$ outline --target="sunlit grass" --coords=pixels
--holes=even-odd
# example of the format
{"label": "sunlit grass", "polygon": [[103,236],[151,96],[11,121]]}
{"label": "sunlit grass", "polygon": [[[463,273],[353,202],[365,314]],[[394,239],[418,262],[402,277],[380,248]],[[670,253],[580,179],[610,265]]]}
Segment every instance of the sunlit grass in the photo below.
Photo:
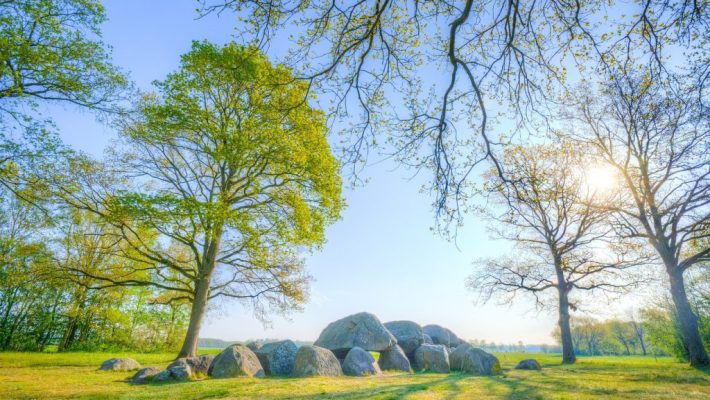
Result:
{"label": "sunlit grass", "polygon": [[[710,399],[710,372],[693,369],[670,358],[618,357],[581,358],[574,366],[560,366],[560,357],[555,355],[498,354],[504,369],[503,375],[495,377],[481,377],[456,374],[388,374],[383,377],[351,378],[271,378],[261,379],[241,378],[134,386],[126,383],[133,373],[97,371],[97,367],[105,359],[116,356],[131,356],[146,366],[165,367],[175,356],[170,354],[65,353],[61,354],[11,353],[0,353],[0,399],[68,398],[99,399],[107,398],[150,399],[168,398],[172,400],[217,398],[300,399],[323,398],[386,399],[587,399],[610,398],[633,399]],[[543,372],[513,370],[518,361],[530,357],[537,358],[544,366]]]}

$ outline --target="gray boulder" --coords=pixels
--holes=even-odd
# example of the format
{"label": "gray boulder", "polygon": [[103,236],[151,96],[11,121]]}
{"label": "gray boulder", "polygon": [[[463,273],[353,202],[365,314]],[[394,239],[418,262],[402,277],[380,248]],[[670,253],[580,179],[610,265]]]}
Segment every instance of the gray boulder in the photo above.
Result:
{"label": "gray boulder", "polygon": [[224,378],[241,376],[256,377],[262,377],[266,375],[257,357],[250,349],[242,345],[236,344],[228,347],[215,357],[210,366],[208,372],[208,376],[216,378]]}
{"label": "gray boulder", "polygon": [[368,351],[382,351],[390,348],[397,343],[396,339],[379,320],[377,317],[369,313],[363,312],[357,314],[351,315],[331,323],[324,329],[314,344],[316,346],[326,348],[330,350],[339,358],[344,358],[350,350],[356,346]]}
{"label": "gray boulder", "polygon": [[534,359],[527,359],[520,361],[515,368],[516,369],[533,370],[541,370],[542,368],[541,364],[536,360]]}
{"label": "gray boulder", "polygon": [[415,352],[415,370],[422,370],[439,373],[446,373],[450,372],[450,367],[448,354],[446,351],[445,346],[441,345],[434,345],[422,344]]}
{"label": "gray boulder", "polygon": [[402,349],[398,344],[389,349],[381,352],[377,363],[382,371],[391,370],[409,372],[411,371],[411,363]]}
{"label": "gray boulder", "polygon": [[168,365],[167,369],[177,366],[185,365],[189,366],[193,374],[199,374],[206,375],[208,372],[210,366],[215,357],[214,355],[200,355],[200,356],[185,358],[181,358],[177,359]]}
{"label": "gray boulder", "polygon": [[192,372],[189,366],[185,363],[183,363],[169,368],[153,376],[153,382],[179,381],[186,381],[192,376]]}
{"label": "gray boulder", "polygon": [[422,328],[417,323],[410,321],[394,321],[383,324],[393,335],[396,339],[398,344],[405,353],[411,359],[414,353],[419,346],[424,343],[424,338]]}
{"label": "gray boulder", "polygon": [[143,384],[149,382],[156,375],[162,371],[158,368],[154,367],[148,367],[139,370],[133,377],[131,381],[134,384]]}
{"label": "gray boulder", "polygon": [[251,341],[246,344],[246,347],[253,351],[255,351],[261,348],[262,346],[262,344],[258,341]]}
{"label": "gray boulder", "polygon": [[328,349],[316,346],[310,346],[306,345],[299,348],[295,357],[293,370],[291,375],[295,377],[318,376],[339,376],[343,374],[341,366],[339,361],[333,353]]}
{"label": "gray boulder", "polygon": [[260,348],[254,351],[267,375],[281,375],[285,376],[290,375],[293,370],[294,361],[299,347],[291,340],[278,341],[280,342],[267,343]]}
{"label": "gray boulder", "polygon": [[434,344],[432,339],[429,335],[425,334],[423,334],[423,343],[421,344]]}
{"label": "gray boulder", "polygon": [[347,354],[342,364],[343,374],[351,376],[368,376],[381,374],[381,371],[377,363],[369,352],[359,347],[354,347]]}
{"label": "gray boulder", "polygon": [[141,365],[135,360],[131,358],[112,358],[105,361],[100,365],[100,370],[105,371],[131,371],[140,369]]}
{"label": "gray boulder", "polygon": [[486,375],[493,375],[499,373],[501,369],[499,361],[496,357],[480,349],[475,348],[468,344],[461,344],[451,353],[451,369],[469,374]]}
{"label": "gray boulder", "polygon": [[423,333],[428,335],[432,340],[434,344],[438,344],[443,345],[450,347],[455,347],[462,343],[463,343],[453,332],[448,329],[438,325],[433,324],[431,325],[427,325],[422,328]]}

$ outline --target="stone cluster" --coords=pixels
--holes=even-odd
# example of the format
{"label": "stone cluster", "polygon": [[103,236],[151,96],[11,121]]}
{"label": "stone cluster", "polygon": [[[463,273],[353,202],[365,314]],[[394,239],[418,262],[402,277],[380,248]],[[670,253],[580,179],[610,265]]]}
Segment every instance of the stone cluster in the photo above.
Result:
{"label": "stone cluster", "polygon": [[[332,322],[323,330],[313,345],[299,346],[291,340],[286,340],[264,344],[252,343],[248,345],[235,344],[228,347],[216,356],[208,355],[177,359],[164,370],[152,367],[142,368],[138,362],[129,358],[116,358],[108,360],[101,365],[101,370],[122,371],[139,370],[131,381],[136,384],[166,381],[183,381],[198,376],[207,376],[211,378],[282,376],[302,377],[309,376],[379,376],[384,371],[395,371],[409,373],[413,371],[424,371],[447,374],[451,371],[480,375],[493,375],[501,372],[500,362],[496,357],[463,341],[449,329],[438,325],[421,326],[411,321],[395,321],[383,323],[373,314],[362,312]],[[520,363],[517,369],[541,369],[539,363],[531,359]],[[379,353],[379,357],[373,357],[373,353]]]}

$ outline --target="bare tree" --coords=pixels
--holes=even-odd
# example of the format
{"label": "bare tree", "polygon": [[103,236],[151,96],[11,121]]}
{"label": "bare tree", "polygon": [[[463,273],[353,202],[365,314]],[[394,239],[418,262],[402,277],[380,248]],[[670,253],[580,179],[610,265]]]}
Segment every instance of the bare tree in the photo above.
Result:
{"label": "bare tree", "polygon": [[637,317],[636,313],[632,309],[629,313],[629,322],[633,330],[637,340],[641,348],[643,356],[647,355],[646,330],[642,321]]}
{"label": "bare tree", "polygon": [[667,60],[668,46],[690,49],[687,63],[698,68],[693,75],[708,81],[710,7],[706,1],[674,0],[644,0],[616,5],[596,0],[515,0],[451,1],[381,0],[363,1],[341,0],[322,1],[302,0],[200,0],[203,14],[231,11],[248,21],[241,33],[264,46],[276,38],[283,44],[284,33],[294,34],[295,38],[288,62],[303,71],[301,77],[310,83],[312,89],[328,93],[334,100],[333,116],[347,117],[356,127],[346,131],[344,160],[354,166],[365,160],[372,149],[385,145],[385,154],[396,156],[405,165],[430,169],[433,175],[431,189],[436,193],[435,206],[438,216],[461,218],[458,207],[467,198],[466,187],[475,166],[485,159],[491,160],[502,177],[503,167],[498,158],[503,140],[491,127],[495,122],[495,104],[502,103],[512,110],[504,116],[508,120],[516,115],[522,121],[550,117],[549,106],[556,95],[567,83],[567,70],[575,68],[582,74],[597,66],[608,69],[616,65],[643,62],[655,76],[663,76],[673,66]]}
{"label": "bare tree", "polygon": [[612,82],[597,96],[588,92],[579,94],[578,107],[569,117],[582,123],[576,128],[581,140],[595,149],[597,154],[618,171],[623,187],[623,194],[618,203],[607,204],[606,209],[614,214],[613,224],[618,234],[624,237],[645,240],[650,244],[665,268],[691,364],[695,366],[710,365],[710,359],[704,347],[698,328],[698,322],[689,302],[683,275],[692,267],[706,265],[710,258],[710,246],[706,240],[710,235],[710,112],[691,95],[697,90],[696,86],[686,87],[676,84],[676,80],[652,80],[650,74],[636,74],[620,68],[612,77]]}
{"label": "bare tree", "polygon": [[500,182],[491,188],[492,196],[506,208],[502,214],[488,213],[494,236],[515,242],[515,256],[484,260],[482,268],[469,278],[468,286],[481,293],[485,302],[495,295],[510,303],[518,293],[533,295],[538,305],[547,305],[548,299],[542,295],[550,291],[555,293],[564,363],[574,363],[575,355],[570,325],[570,312],[579,306],[569,295],[574,290],[622,291],[634,283],[623,279],[621,272],[635,264],[630,251],[619,252],[608,240],[611,231],[605,223],[608,213],[593,206],[598,192],[588,187],[582,170],[585,160],[583,154],[568,144],[554,145],[513,146],[506,149],[503,159],[507,168],[507,186]]}

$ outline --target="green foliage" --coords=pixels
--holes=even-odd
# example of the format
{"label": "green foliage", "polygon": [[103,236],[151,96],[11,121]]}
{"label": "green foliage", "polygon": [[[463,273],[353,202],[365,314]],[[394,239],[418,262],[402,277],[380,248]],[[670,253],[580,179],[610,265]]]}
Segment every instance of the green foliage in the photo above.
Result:
{"label": "green foliage", "polygon": [[107,264],[128,262],[125,258],[118,259],[105,244],[112,239],[91,220],[77,213],[66,222],[57,219],[51,220],[37,208],[23,202],[5,190],[0,198],[0,350],[42,351],[50,346],[57,346],[62,352],[70,349],[91,350],[129,349],[141,351],[174,350],[179,344],[185,329],[186,313],[184,304],[159,304],[158,294],[146,288],[125,288],[107,287],[100,290],[89,289],[93,282],[90,277],[76,275],[71,272],[80,265],[100,268]]}
{"label": "green foliage", "polygon": [[[689,354],[684,342],[675,307],[668,298],[657,302],[654,306],[643,309],[642,314],[648,333],[649,340],[656,348],[681,360],[688,360]],[[699,331],[707,350],[710,351],[710,282],[709,278],[710,271],[704,270],[685,272],[689,277],[687,286],[693,311],[698,318]]]}
{"label": "green foliage", "polygon": [[[191,51],[183,56],[180,68],[161,82],[154,83],[159,93],[146,94],[138,105],[138,115],[123,121],[122,132],[125,146],[117,151],[109,164],[117,166],[116,176],[134,184],[108,190],[103,203],[108,219],[122,230],[124,240],[142,256],[154,262],[154,273],[146,277],[127,276],[128,283],[139,281],[193,300],[204,277],[211,284],[209,298],[223,296],[253,300],[256,314],[263,317],[266,305],[282,312],[300,306],[306,298],[307,279],[298,256],[303,249],[320,246],[324,241],[324,228],[339,217],[342,206],[339,165],[329,149],[324,115],[304,102],[308,89],[306,84],[295,79],[287,68],[272,64],[257,48],[237,46],[234,42],[222,47],[206,42],[194,42]],[[158,234],[155,243],[146,243],[135,229],[144,229]],[[173,271],[170,280],[163,277],[164,271]]]}
{"label": "green foliage", "polygon": [[110,63],[109,54],[100,39],[99,25],[105,21],[103,4],[95,0],[12,0],[0,2],[0,122],[4,120],[3,112],[18,119],[26,117],[20,105],[36,105],[38,101],[65,101],[84,107],[107,110],[121,97],[122,90],[128,85],[126,77]]}

